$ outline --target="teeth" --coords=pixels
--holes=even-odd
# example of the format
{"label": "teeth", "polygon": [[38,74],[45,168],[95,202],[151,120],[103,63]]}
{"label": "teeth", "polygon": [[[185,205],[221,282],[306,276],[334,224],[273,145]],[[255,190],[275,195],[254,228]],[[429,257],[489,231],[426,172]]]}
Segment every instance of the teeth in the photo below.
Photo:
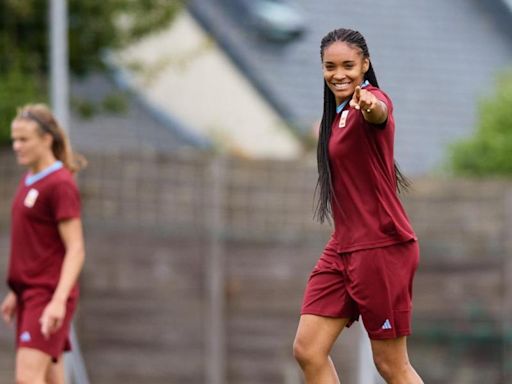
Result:
{"label": "teeth", "polygon": [[342,89],[340,88],[345,88],[351,83],[333,83],[333,85],[337,88]]}

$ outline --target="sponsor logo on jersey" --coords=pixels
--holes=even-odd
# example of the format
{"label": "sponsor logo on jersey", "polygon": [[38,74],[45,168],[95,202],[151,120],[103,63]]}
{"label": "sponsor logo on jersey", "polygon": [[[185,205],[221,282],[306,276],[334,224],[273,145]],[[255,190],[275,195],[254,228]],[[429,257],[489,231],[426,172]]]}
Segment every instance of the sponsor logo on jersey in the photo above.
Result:
{"label": "sponsor logo on jersey", "polygon": [[26,196],[24,201],[24,205],[29,208],[32,208],[35,204],[39,194],[38,190],[37,190],[33,188],[29,190]]}

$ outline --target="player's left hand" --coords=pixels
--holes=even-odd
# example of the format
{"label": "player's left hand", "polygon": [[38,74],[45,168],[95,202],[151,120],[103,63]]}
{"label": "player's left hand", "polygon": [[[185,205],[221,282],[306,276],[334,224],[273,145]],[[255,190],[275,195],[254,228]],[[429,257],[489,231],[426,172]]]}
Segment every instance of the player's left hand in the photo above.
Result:
{"label": "player's left hand", "polygon": [[349,105],[357,110],[360,110],[364,112],[370,113],[377,105],[378,101],[377,97],[367,90],[363,89],[359,86],[357,86],[351,100],[350,101]]}
{"label": "player's left hand", "polygon": [[65,303],[57,300],[52,300],[45,308],[40,319],[41,328],[41,332],[45,338],[49,338],[51,334],[57,332],[62,325],[65,317],[66,311],[66,307]]}
{"label": "player's left hand", "polygon": [[10,291],[6,296],[2,303],[0,307],[0,311],[5,322],[5,323],[10,324],[12,321],[15,315],[17,306],[17,298],[14,292]]}

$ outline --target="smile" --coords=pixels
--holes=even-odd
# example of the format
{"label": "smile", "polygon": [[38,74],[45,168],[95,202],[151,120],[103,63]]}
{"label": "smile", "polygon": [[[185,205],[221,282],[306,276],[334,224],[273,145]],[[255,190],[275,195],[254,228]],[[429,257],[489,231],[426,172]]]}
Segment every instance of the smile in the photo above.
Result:
{"label": "smile", "polygon": [[337,83],[332,82],[331,83],[337,91],[338,90],[345,90],[349,88],[351,83],[352,82],[335,82]]}

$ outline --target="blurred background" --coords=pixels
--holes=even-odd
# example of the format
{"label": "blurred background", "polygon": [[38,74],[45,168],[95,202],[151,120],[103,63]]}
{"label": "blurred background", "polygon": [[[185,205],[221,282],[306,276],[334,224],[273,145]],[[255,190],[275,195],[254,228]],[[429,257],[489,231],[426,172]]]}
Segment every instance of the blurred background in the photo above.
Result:
{"label": "blurred background", "polygon": [[[10,201],[23,170],[16,166],[10,147],[10,123],[19,105],[42,100],[52,105],[69,132],[75,148],[89,159],[89,167],[77,176],[82,194],[88,259],[81,280],[82,297],[74,328],[80,345],[68,364],[73,383],[116,384],[124,383],[299,384],[302,379],[291,352],[305,283],[330,234],[330,227],[313,222],[313,196],[316,180],[315,135],[323,104],[319,42],[328,31],[340,27],[358,29],[366,38],[380,86],[393,98],[397,126],[395,154],[402,169],[413,181],[413,189],[402,197],[421,244],[421,262],[415,282],[413,335],[409,342],[411,360],[427,384],[511,383],[512,377],[512,7],[510,0],[392,1],[297,0],[1,0],[0,13],[0,273],[5,276],[8,256]],[[332,355],[344,383],[377,384],[364,335],[357,325],[344,332]],[[13,329],[0,325],[0,383],[11,383],[14,368]]]}

